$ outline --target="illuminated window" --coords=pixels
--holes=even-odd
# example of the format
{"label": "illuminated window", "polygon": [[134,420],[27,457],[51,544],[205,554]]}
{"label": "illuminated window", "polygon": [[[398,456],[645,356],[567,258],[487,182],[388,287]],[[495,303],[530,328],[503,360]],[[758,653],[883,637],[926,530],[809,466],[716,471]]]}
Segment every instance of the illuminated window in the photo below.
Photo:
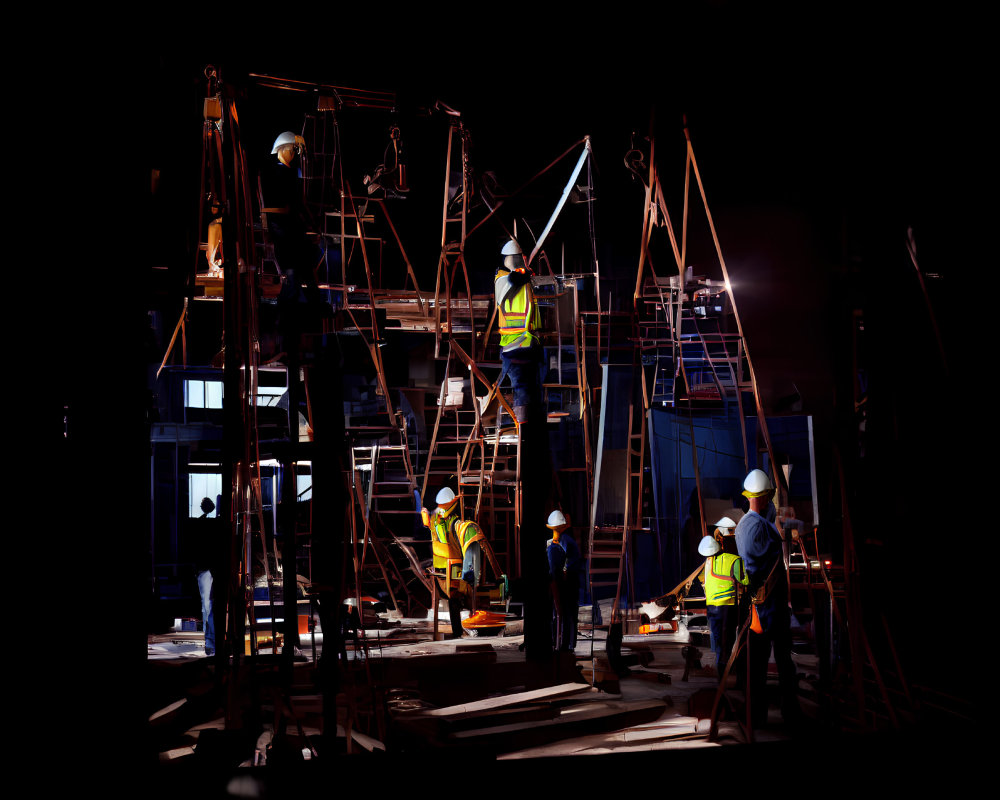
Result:
{"label": "illuminated window", "polygon": [[186,408],[217,409],[222,409],[223,391],[223,382],[214,380],[184,380],[184,403]]}
{"label": "illuminated window", "polygon": [[280,387],[259,385],[257,390],[256,401],[258,406],[267,407],[276,407],[287,389]]}
{"label": "illuminated window", "polygon": [[296,476],[297,500],[300,502],[307,501],[312,499],[312,478],[311,473],[303,473],[301,464]]}
{"label": "illuminated window", "polygon": [[[208,498],[217,505],[222,489],[222,478],[221,473],[199,473],[188,474],[188,489],[189,517],[194,518],[201,517],[203,512],[201,506],[203,498]],[[217,517],[220,509],[217,508],[207,515],[212,518]]]}

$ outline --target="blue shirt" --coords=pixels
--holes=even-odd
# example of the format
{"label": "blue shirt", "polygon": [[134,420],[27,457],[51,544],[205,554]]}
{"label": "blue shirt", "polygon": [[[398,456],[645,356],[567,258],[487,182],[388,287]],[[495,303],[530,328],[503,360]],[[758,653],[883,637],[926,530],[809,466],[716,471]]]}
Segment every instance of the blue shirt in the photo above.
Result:
{"label": "blue shirt", "polygon": [[551,578],[560,578],[563,576],[564,566],[566,562],[566,553],[562,545],[551,540],[549,540],[547,548],[547,555],[549,566],[549,573]]}
{"label": "blue shirt", "polygon": [[566,531],[560,534],[560,541],[566,553],[566,569],[567,573],[577,573],[581,571],[583,563],[583,559],[579,548],[572,535]]}
{"label": "blue shirt", "polygon": [[742,517],[735,530],[737,550],[750,577],[757,575],[759,581],[765,579],[778,559],[782,558],[782,540],[775,526],[764,517],[753,510]]}

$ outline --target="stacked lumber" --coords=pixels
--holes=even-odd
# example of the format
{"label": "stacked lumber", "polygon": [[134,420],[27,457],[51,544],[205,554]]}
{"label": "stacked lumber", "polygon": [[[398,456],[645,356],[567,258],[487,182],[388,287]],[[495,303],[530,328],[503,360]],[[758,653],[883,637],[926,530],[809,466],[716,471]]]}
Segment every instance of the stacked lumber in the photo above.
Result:
{"label": "stacked lumber", "polygon": [[681,714],[668,707],[657,719],[625,729],[581,736],[550,744],[527,748],[497,756],[502,760],[526,759],[550,756],[620,754],[695,747],[715,747],[719,745],[707,741],[709,729],[708,721]]}
{"label": "stacked lumber", "polygon": [[395,714],[394,722],[406,747],[431,749],[445,747],[497,754],[509,753],[535,747],[550,746],[554,743],[580,736],[600,735],[655,721],[664,714],[668,704],[659,698],[627,701],[578,683],[566,683],[546,688],[512,693],[445,708],[419,709]]}
{"label": "stacked lumber", "polygon": [[[374,304],[376,308],[384,310],[387,321],[394,321],[399,329],[419,331],[435,331],[436,310],[434,293],[421,292],[419,301],[415,292],[392,292],[394,293],[376,297]],[[442,332],[466,332],[470,331],[469,310],[469,302],[467,298],[452,298],[450,303],[443,297],[438,300],[442,307],[447,305],[453,320],[454,331],[448,331],[447,322],[442,318]],[[473,296],[472,307],[475,314],[477,327],[481,328],[485,326],[490,307],[491,297],[485,296]]]}

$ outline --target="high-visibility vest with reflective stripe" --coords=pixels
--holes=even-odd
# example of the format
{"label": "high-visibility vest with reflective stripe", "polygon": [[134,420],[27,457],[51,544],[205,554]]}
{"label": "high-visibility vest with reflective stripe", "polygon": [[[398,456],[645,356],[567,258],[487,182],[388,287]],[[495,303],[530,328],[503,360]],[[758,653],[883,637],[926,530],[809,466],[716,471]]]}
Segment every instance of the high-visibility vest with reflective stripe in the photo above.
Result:
{"label": "high-visibility vest with reflective stripe", "polygon": [[432,518],[432,529],[436,539],[432,541],[432,548],[435,558],[434,567],[444,567],[446,559],[459,559],[463,557],[468,548],[472,543],[486,538],[481,529],[476,522],[469,520],[459,520],[452,516],[442,518],[436,514]]}
{"label": "high-visibility vest with reflective stripe", "polygon": [[469,520],[459,520],[455,527],[455,531],[462,551],[463,557],[471,544],[486,538],[481,529],[476,522]]}
{"label": "high-visibility vest with reflective stripe", "polygon": [[732,576],[734,571],[740,584],[746,585],[747,579],[743,568],[742,559],[737,555],[726,553],[720,553],[707,559],[704,574],[704,585],[707,605],[734,605],[736,598],[736,586]]}
{"label": "high-visibility vest with reflective stripe", "polygon": [[501,337],[501,349],[506,352],[518,348],[531,346],[539,340],[535,332],[541,325],[540,311],[535,300],[530,280],[516,289],[510,285],[509,272],[501,268],[495,278],[495,295],[498,304],[499,330]]}
{"label": "high-visibility vest with reflective stripe", "polygon": [[448,569],[451,587],[463,592],[465,583],[462,579],[462,568],[464,555],[472,543],[487,539],[478,524],[470,520],[460,520],[453,516],[442,518],[435,513],[431,519],[431,529],[434,535],[432,542],[433,565],[436,570]]}
{"label": "high-visibility vest with reflective stripe", "polygon": [[431,529],[435,537],[432,541],[433,565],[435,569],[443,569],[447,567],[449,560],[460,560],[462,556],[459,545],[455,537],[450,535],[452,519],[442,518],[435,513],[431,519]]}

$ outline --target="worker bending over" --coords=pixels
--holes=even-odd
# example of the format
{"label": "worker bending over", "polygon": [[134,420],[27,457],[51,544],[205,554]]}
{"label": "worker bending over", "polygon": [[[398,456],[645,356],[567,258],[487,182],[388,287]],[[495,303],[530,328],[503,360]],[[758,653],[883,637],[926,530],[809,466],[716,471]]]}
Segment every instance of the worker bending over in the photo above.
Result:
{"label": "worker bending over", "polygon": [[444,577],[437,578],[440,588],[448,598],[452,633],[452,638],[460,638],[463,633],[461,610],[464,605],[473,608],[475,590],[482,578],[482,559],[485,554],[498,579],[505,584],[506,579],[484,534],[475,521],[459,519],[459,499],[448,486],[440,490],[436,497],[437,507],[432,515],[425,507],[420,510],[422,522],[432,533],[433,567],[436,573],[444,572]]}

